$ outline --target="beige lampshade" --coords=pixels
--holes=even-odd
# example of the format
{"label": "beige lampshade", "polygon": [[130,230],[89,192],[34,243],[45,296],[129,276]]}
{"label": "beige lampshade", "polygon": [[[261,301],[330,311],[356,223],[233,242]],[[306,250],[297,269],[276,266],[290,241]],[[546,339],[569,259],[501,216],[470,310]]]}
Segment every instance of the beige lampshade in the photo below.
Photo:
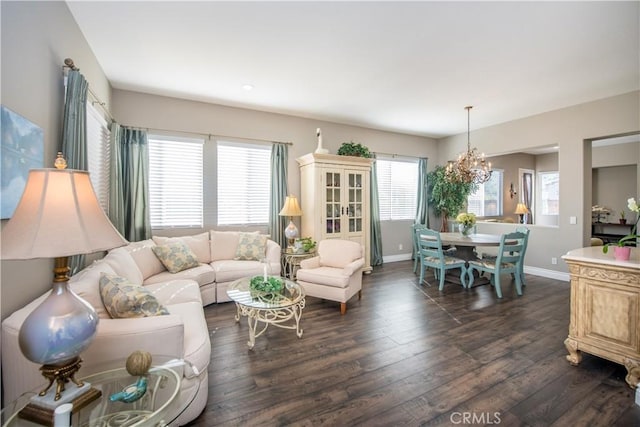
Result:
{"label": "beige lampshade", "polygon": [[279,213],[280,216],[290,216],[288,217],[297,216],[301,216],[302,212],[297,200],[296,196],[290,195],[292,196],[286,196],[285,204]]}
{"label": "beige lampshade", "polygon": [[515,214],[527,214],[531,212],[529,210],[524,203],[518,203],[516,207]]}
{"label": "beige lampshade", "polygon": [[34,169],[30,171],[24,192],[13,216],[2,230],[1,258],[11,260],[63,257],[107,250],[124,245],[128,243],[113,226],[100,206],[92,186],[88,172],[76,170]]}

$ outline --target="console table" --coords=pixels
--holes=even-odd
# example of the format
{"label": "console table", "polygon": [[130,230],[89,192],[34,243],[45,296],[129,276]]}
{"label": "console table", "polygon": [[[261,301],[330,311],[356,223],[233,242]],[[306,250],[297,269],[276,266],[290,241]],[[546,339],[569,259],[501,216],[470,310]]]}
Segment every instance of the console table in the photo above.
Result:
{"label": "console table", "polygon": [[582,351],[622,364],[627,370],[626,382],[633,388],[637,387],[640,380],[640,249],[633,248],[630,261],[616,261],[612,253],[604,254],[601,247],[587,247],[570,251],[562,257],[568,265],[571,278],[571,294],[569,334],[564,343],[569,353],[566,358],[572,365],[580,364]]}
{"label": "console table", "polygon": [[592,224],[592,237],[597,237],[601,239],[606,243],[615,242],[624,236],[631,233],[634,223],[629,224],[611,223],[606,223],[596,222]]}

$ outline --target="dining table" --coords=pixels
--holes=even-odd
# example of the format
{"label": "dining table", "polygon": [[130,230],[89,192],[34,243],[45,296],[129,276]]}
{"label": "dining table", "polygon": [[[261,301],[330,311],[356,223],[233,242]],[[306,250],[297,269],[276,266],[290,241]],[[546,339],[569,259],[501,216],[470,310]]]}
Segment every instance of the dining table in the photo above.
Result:
{"label": "dining table", "polygon": [[[456,251],[455,256],[466,261],[468,267],[468,261],[479,259],[474,249],[477,247],[499,247],[502,236],[501,234],[491,234],[477,233],[465,235],[459,232],[441,232],[440,237],[443,247],[448,245],[456,247]],[[487,284],[489,283],[489,279],[482,276],[474,278],[474,287]],[[461,284],[458,276],[454,274],[448,274],[445,280],[456,283]],[[514,244],[516,240],[509,240],[505,243]]]}
{"label": "dining table", "polygon": [[502,234],[487,234],[479,233],[464,235],[458,232],[441,232],[440,235],[441,241],[443,245],[451,245],[457,248],[456,256],[467,261],[477,259],[477,256],[474,250],[477,247],[488,247],[492,246],[496,247],[500,245]]}

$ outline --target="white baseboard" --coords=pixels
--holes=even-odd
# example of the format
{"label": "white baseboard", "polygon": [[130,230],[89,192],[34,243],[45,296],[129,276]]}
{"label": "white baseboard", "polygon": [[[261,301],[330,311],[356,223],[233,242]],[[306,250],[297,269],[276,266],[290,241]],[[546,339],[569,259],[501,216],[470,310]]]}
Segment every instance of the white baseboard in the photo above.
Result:
{"label": "white baseboard", "polygon": [[[525,266],[523,271],[527,274],[544,277],[552,279],[570,282],[570,277],[569,273],[552,270],[536,267],[531,267]],[[383,256],[383,263],[389,263],[410,260],[412,259],[412,253],[407,253],[405,254],[399,254],[395,255]]]}
{"label": "white baseboard", "polygon": [[412,253],[404,253],[406,254],[402,254],[383,256],[383,263],[389,263],[402,261],[411,260],[412,258]]}
{"label": "white baseboard", "polygon": [[558,280],[569,282],[570,281],[570,277],[569,273],[535,267],[530,267],[524,266],[524,273],[553,279]]}

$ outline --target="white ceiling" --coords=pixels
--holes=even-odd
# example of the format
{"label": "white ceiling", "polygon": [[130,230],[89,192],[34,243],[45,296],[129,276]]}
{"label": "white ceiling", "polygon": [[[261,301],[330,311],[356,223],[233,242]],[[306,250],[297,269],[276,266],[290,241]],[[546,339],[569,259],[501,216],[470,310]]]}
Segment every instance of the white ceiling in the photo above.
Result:
{"label": "white ceiling", "polygon": [[[466,105],[473,105],[470,128],[474,129],[640,89],[640,2],[277,2],[70,2],[66,2],[113,87],[117,88],[274,112],[438,138],[467,131]],[[253,84],[254,90],[244,91],[243,84]]]}

